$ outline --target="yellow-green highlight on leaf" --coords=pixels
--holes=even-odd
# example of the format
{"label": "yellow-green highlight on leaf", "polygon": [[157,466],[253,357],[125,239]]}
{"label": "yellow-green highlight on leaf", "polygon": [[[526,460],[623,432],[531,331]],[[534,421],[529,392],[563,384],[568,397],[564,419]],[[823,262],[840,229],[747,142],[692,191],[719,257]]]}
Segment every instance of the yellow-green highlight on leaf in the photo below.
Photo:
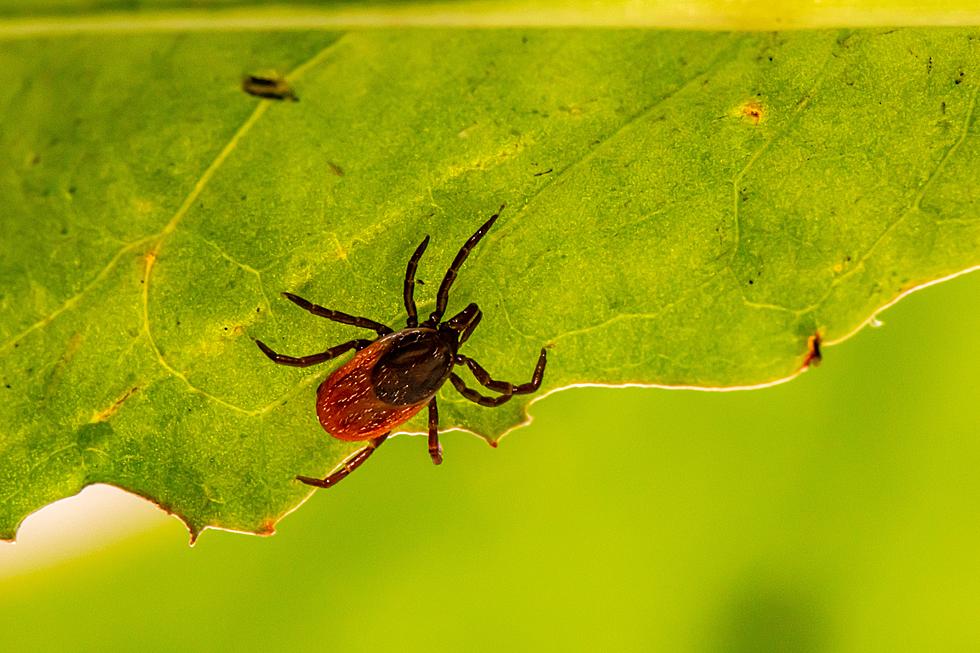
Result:
{"label": "yellow-green highlight on leaf", "polygon": [[[5,41],[0,59],[0,190],[5,204],[0,233],[0,536],[11,539],[24,516],[91,483],[111,483],[152,500],[181,517],[195,535],[207,526],[266,533],[310,492],[294,476],[324,474],[357,448],[325,435],[312,407],[316,385],[336,366],[289,369],[271,364],[251,342],[258,337],[284,353],[307,354],[366,333],[312,317],[278,296],[289,290],[324,305],[401,326],[401,280],[409,254],[426,233],[433,238],[419,269],[419,313],[431,310],[438,281],[459,245],[502,202],[509,208],[462,269],[449,310],[478,301],[485,318],[465,348],[498,378],[525,382],[541,345],[550,350],[543,392],[583,383],[726,387],[772,383],[800,372],[812,337],[839,341],[904,292],[980,265],[980,137],[977,125],[980,30],[963,28],[730,33],[624,30],[408,30],[93,34]],[[492,441],[525,419],[527,396],[493,410],[467,403],[450,388],[439,393],[443,429],[469,429]],[[299,101],[261,100],[241,90],[245,74],[284,74]],[[453,435],[443,442],[451,465]],[[430,464],[420,442],[418,464]]]}
{"label": "yellow-green highlight on leaf", "polygon": [[449,0],[421,1],[399,0],[295,0],[287,5],[277,0],[194,0],[0,0],[0,39],[88,33],[128,33],[210,31],[262,31],[378,28],[382,27],[537,28],[599,27],[716,30],[769,30],[911,26],[955,26],[980,24],[980,9],[973,0],[780,0],[762,3],[757,0],[586,0],[541,0],[531,3],[514,0]]}

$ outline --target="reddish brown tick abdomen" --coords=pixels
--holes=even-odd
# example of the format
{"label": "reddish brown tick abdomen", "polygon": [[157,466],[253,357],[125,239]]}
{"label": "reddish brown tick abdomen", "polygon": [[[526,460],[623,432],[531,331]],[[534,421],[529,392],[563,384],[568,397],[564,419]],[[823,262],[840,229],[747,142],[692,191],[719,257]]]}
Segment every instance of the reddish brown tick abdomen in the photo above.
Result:
{"label": "reddish brown tick abdomen", "polygon": [[322,426],[330,435],[345,441],[360,441],[375,438],[390,431],[416,414],[428,403],[429,397],[416,404],[406,405],[390,405],[377,397],[372,372],[379,359],[391,348],[392,338],[381,338],[356,354],[353,358],[328,377],[318,388],[316,406],[318,418]]}

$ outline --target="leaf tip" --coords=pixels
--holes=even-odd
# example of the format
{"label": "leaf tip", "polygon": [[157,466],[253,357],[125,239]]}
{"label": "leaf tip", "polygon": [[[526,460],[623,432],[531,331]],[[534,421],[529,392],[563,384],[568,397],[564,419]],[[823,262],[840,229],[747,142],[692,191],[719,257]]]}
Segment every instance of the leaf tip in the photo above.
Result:
{"label": "leaf tip", "polygon": [[264,537],[268,537],[274,535],[276,531],[276,520],[270,519],[262,523],[262,524],[258,530],[256,530],[256,535]]}

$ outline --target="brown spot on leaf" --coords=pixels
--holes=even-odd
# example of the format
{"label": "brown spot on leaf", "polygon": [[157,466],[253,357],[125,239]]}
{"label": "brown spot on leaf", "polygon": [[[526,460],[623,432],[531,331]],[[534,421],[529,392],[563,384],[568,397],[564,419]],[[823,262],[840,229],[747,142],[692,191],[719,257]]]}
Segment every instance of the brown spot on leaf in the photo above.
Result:
{"label": "brown spot on leaf", "polygon": [[256,532],[257,535],[267,537],[272,535],[276,533],[275,526],[275,521],[271,519],[264,522]]}
{"label": "brown spot on leaf", "polygon": [[145,265],[143,278],[141,279],[140,283],[145,283],[150,275],[153,267],[157,258],[157,249],[159,243],[153,247],[154,248],[147,252],[143,257]]}
{"label": "brown spot on leaf", "polygon": [[344,172],[342,168],[338,165],[332,161],[328,161],[327,165],[331,173],[336,176],[340,177],[344,176]]}
{"label": "brown spot on leaf", "polygon": [[753,99],[742,104],[739,108],[739,112],[742,117],[753,122],[753,124],[758,125],[766,116],[766,112],[764,106],[757,100]]}
{"label": "brown spot on leaf", "polygon": [[822,360],[821,345],[822,340],[819,332],[810,336],[807,340],[808,351],[803,363],[803,368],[805,369],[811,366],[818,366]]}
{"label": "brown spot on leaf", "polygon": [[139,387],[135,386],[127,391],[109,407],[101,411],[95,413],[91,419],[91,423],[97,423],[106,421],[114,415],[119,410],[123,403],[140,390]]}

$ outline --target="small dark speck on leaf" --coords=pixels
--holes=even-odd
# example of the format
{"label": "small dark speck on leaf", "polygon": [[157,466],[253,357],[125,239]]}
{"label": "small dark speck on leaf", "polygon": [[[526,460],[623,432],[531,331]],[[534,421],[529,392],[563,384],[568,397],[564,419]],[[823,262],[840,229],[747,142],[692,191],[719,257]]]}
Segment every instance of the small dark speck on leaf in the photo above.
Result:
{"label": "small dark speck on leaf", "polygon": [[5,384],[5,388],[10,389],[11,389],[12,386],[9,384]]}
{"label": "small dark speck on leaf", "polygon": [[257,313],[261,312],[261,307],[257,307],[256,310]]}
{"label": "small dark speck on leaf", "polygon": [[327,165],[331,173],[336,176],[340,177],[344,176],[344,172],[342,168],[338,165],[328,160]]}
{"label": "small dark speck on leaf", "polygon": [[753,279],[749,279],[748,282],[749,285],[753,285],[754,284],[754,280]]}
{"label": "small dark speck on leaf", "polygon": [[298,98],[286,79],[282,77],[272,75],[268,76],[264,75],[248,75],[243,78],[242,85],[242,89],[248,94],[266,99],[298,101]]}
{"label": "small dark speck on leaf", "polygon": [[945,115],[946,111],[946,102],[944,101],[942,102],[941,103],[941,113]]}
{"label": "small dark speck on leaf", "polygon": [[535,177],[540,176],[551,173],[554,169],[552,168],[547,169],[547,170],[535,173],[534,174]]}

